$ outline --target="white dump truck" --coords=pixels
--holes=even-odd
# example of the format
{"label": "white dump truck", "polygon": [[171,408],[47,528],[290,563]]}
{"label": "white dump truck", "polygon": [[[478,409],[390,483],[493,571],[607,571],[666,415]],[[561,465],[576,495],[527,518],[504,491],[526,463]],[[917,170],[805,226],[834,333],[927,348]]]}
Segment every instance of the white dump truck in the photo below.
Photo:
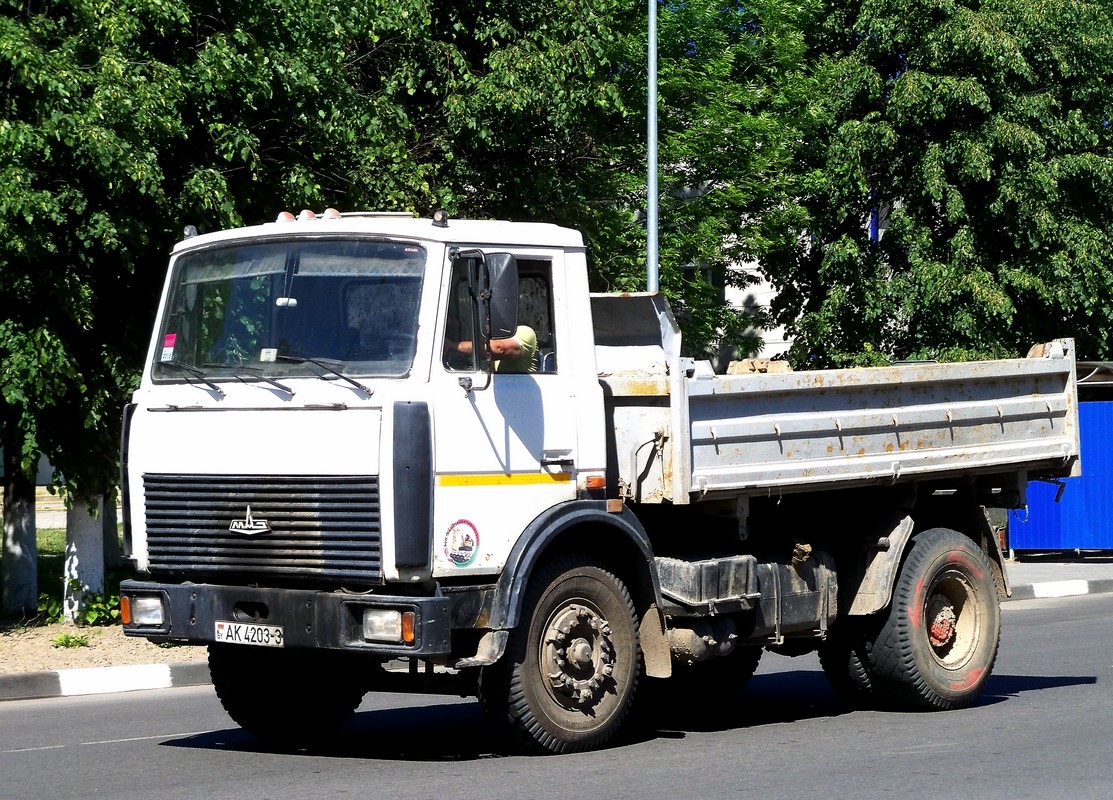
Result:
{"label": "white dump truck", "polygon": [[187,238],[175,246],[141,385],[125,410],[122,455],[126,547],[144,578],[120,587],[125,632],[154,640],[208,645],[212,683],[230,717],[257,736],[296,745],[343,725],[367,691],[446,691],[475,696],[516,747],[560,753],[602,746],[616,734],[647,687],[685,686],[677,701],[710,705],[745,686],[764,651],[793,655],[816,651],[831,682],[853,702],[947,709],[972,703],[990,674],[998,649],[1001,598],[1008,594],[999,541],[986,509],[1024,507],[1027,483],[1078,474],[1079,446],[1073,343],[1065,339],[1039,345],[1026,358],[972,363],[917,363],[881,368],[718,375],[707,362],[682,356],[680,334],[665,299],[657,294],[591,295],[581,234],[546,224],[328,212]]}

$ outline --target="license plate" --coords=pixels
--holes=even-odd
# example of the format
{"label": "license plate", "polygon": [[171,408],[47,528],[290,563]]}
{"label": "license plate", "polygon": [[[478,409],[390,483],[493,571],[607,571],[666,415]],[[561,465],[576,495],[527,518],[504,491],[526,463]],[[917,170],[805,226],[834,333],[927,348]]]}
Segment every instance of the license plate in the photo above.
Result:
{"label": "license plate", "polygon": [[215,626],[215,638],[217,642],[270,647],[284,647],[284,632],[282,626],[273,626],[250,623],[242,623],[223,621],[216,621]]}

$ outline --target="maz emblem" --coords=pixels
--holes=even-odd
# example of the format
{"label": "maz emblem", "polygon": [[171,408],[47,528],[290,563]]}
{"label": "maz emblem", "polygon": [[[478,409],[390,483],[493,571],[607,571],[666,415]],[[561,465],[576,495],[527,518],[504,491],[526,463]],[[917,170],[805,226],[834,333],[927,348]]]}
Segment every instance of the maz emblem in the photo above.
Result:
{"label": "maz emblem", "polygon": [[232,520],[229,526],[229,531],[250,535],[270,532],[271,528],[268,521],[260,519],[255,519],[252,514],[250,506],[248,505],[245,518]]}

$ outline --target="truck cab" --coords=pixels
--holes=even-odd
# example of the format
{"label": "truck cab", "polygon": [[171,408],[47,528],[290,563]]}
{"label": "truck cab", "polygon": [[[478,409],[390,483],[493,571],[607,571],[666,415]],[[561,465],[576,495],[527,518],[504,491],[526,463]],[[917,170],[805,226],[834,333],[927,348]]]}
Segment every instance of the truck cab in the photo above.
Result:
{"label": "truck cab", "polygon": [[[175,247],[143,380],[125,414],[125,537],[137,567],[158,579],[159,590],[127,589],[136,607],[150,610],[128,625],[128,633],[209,642],[228,636],[274,637],[283,644],[448,657],[447,604],[437,584],[483,583],[500,574],[519,535],[544,511],[592,494],[606,473],[601,391],[595,372],[582,238],[576,232],[544,224],[418,220],[405,215],[283,214],[275,223],[186,239]],[[536,363],[529,372],[499,372],[486,356],[490,315],[480,318],[491,301],[536,334]],[[298,607],[302,592],[317,598],[314,624],[284,624],[277,609]],[[514,266],[509,285],[489,285],[488,255]],[[204,582],[213,587],[198,604],[195,591],[171,588]],[[445,347],[462,339],[474,345],[466,356]],[[321,612],[321,592],[333,598]]]}

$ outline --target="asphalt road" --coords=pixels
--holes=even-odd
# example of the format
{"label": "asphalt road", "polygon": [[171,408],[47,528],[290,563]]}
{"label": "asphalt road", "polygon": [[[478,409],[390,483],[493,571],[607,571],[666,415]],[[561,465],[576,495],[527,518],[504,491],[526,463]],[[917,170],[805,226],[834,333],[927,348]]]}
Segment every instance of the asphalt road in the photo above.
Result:
{"label": "asphalt road", "polygon": [[814,656],[791,659],[767,655],[738,708],[727,711],[717,698],[692,698],[693,713],[671,712],[655,726],[606,751],[568,756],[532,758],[496,756],[482,735],[481,718],[475,701],[421,696],[370,695],[342,737],[310,752],[269,752],[227,720],[209,686],[110,695],[0,703],[0,796],[7,800],[27,798],[166,798],[170,800],[237,798],[296,800],[351,797],[460,798],[778,798],[1038,799],[1105,800],[1113,794],[1113,694],[1113,594],[1054,600],[1028,600],[1006,604],[1001,654],[986,693],[977,707],[951,713],[894,713],[849,711],[827,686]]}

